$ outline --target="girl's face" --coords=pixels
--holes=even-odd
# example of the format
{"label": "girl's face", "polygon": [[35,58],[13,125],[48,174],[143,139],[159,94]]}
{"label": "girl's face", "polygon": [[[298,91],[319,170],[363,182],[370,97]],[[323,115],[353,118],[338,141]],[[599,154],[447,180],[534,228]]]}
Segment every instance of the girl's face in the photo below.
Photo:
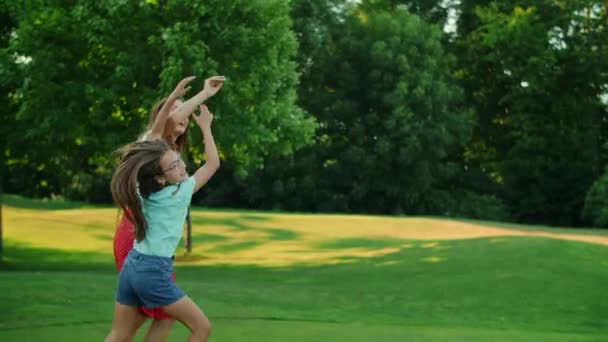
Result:
{"label": "girl's face", "polygon": [[160,160],[160,165],[162,172],[157,178],[157,181],[162,184],[167,183],[171,184],[175,184],[185,180],[188,176],[186,171],[185,164],[181,158],[179,154],[172,150],[168,150],[163,156]]}
{"label": "girl's face", "polygon": [[[173,133],[172,131],[173,136],[177,138],[184,134],[188,125],[188,119],[186,119],[179,122],[175,121],[173,123]],[[176,100],[173,107],[171,108],[171,112],[172,112],[177,108],[183,104],[183,102],[179,100]]]}

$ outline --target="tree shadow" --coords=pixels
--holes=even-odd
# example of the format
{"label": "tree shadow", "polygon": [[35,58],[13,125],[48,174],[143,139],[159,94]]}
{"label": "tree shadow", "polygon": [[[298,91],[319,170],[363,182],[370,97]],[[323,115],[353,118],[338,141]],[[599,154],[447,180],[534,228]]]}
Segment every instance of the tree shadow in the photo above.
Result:
{"label": "tree shadow", "polygon": [[245,221],[271,221],[272,218],[254,215],[241,215],[236,217],[222,218],[192,217],[192,224],[201,227],[204,231],[204,227],[215,226],[223,226],[227,227],[234,232],[257,232],[265,234],[263,238],[258,238],[248,241],[231,242],[231,237],[219,234],[214,234],[202,233],[193,235],[193,244],[203,243],[203,245],[210,244],[216,244],[208,251],[213,252],[229,253],[257,247],[273,241],[292,241],[299,238],[299,234],[288,229],[270,228],[261,228],[250,225]]}
{"label": "tree shadow", "polygon": [[102,206],[96,205],[94,206],[87,203],[61,199],[51,199],[47,198],[41,199],[36,199],[28,198],[17,195],[7,194],[2,194],[2,204],[8,206],[18,208],[40,210],[53,210],[76,209],[89,208],[112,207],[110,206]]}
{"label": "tree shadow", "polygon": [[399,247],[404,244],[404,240],[390,239],[377,239],[355,238],[350,238],[346,239],[337,239],[332,241],[320,243],[315,245],[316,248],[327,250],[341,249],[358,248],[375,249],[380,248],[395,247]]}
{"label": "tree shadow", "polygon": [[110,253],[104,253],[74,250],[66,250],[36,247],[27,244],[5,241],[2,263],[0,264],[0,268],[4,271],[80,271],[101,271],[116,272],[113,258]]}

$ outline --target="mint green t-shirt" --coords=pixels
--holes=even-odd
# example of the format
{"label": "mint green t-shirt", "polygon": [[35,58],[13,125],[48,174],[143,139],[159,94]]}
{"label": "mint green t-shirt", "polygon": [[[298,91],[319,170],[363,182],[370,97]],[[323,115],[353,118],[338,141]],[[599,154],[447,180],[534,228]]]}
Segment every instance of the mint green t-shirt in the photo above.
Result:
{"label": "mint green t-shirt", "polygon": [[157,192],[150,194],[147,199],[140,197],[144,216],[147,224],[147,229],[145,237],[141,242],[134,241],[134,249],[142,254],[169,257],[173,256],[183,232],[183,227],[187,213],[187,209],[191,201],[195,185],[195,178],[192,176],[179,183],[174,185],[170,185]]}

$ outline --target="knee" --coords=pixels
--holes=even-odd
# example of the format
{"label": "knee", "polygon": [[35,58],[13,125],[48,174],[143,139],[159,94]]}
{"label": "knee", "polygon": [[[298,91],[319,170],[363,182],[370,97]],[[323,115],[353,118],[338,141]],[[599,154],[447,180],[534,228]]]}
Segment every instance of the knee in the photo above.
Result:
{"label": "knee", "polygon": [[133,336],[128,335],[115,330],[111,330],[107,337],[105,338],[104,342],[127,342],[132,340]]}
{"label": "knee", "polygon": [[211,332],[211,325],[208,319],[205,317],[197,324],[195,328],[192,332],[196,335],[200,337],[202,341],[206,341]]}
{"label": "knee", "polygon": [[204,332],[205,337],[207,337],[210,335],[211,331],[211,325],[210,321],[206,318],[203,320],[202,329],[203,334]]}

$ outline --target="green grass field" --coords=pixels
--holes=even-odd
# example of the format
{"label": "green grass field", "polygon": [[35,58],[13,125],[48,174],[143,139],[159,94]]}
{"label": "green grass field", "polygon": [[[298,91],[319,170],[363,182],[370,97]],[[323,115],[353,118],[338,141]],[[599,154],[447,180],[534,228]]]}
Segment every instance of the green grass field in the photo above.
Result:
{"label": "green grass field", "polygon": [[[288,214],[195,209],[193,213],[194,251],[189,257],[178,251],[176,273],[178,283],[205,311],[214,326],[211,341],[608,341],[608,235],[601,231],[564,229],[553,231],[542,228],[457,220],[360,216]],[[116,209],[91,207],[65,203],[56,206],[11,196],[6,199],[3,211],[4,231],[4,260],[0,274],[0,341],[101,341],[110,328],[116,279],[112,257],[111,240],[117,216]],[[183,341],[187,330],[177,323],[169,340]]]}

